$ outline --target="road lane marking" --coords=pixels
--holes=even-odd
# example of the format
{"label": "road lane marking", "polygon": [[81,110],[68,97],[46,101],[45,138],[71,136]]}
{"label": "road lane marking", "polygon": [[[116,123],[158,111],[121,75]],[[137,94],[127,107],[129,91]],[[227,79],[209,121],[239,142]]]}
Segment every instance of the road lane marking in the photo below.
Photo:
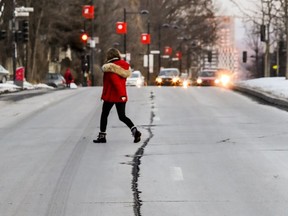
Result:
{"label": "road lane marking", "polygon": [[173,180],[176,181],[182,181],[184,180],[183,175],[183,173],[181,167],[171,167],[171,175]]}

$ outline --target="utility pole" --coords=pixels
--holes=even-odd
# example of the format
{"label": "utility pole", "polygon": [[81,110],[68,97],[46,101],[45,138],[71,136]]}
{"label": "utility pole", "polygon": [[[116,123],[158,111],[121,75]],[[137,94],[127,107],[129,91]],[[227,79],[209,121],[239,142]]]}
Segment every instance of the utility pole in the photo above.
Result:
{"label": "utility pole", "polygon": [[287,80],[288,78],[288,19],[287,21],[288,17],[288,0],[285,0],[285,7],[284,5],[285,13],[285,23],[286,39],[286,67],[285,76]]}
{"label": "utility pole", "polygon": [[17,46],[15,34],[16,32],[16,16],[15,12],[16,4],[16,0],[13,0],[12,13],[12,53],[13,57],[12,55],[13,65],[13,81],[15,82],[16,69],[17,53]]}
{"label": "utility pole", "polygon": [[[92,19],[91,20],[92,24],[91,22],[91,29],[92,27],[91,34],[91,41],[90,45],[91,51],[90,67],[91,75],[91,83],[93,87],[94,85],[94,51],[95,47],[94,30],[94,19],[95,15],[94,11],[93,11],[93,15],[94,14]],[[91,0],[91,5],[93,6],[93,10],[94,10],[94,4],[94,0]]]}

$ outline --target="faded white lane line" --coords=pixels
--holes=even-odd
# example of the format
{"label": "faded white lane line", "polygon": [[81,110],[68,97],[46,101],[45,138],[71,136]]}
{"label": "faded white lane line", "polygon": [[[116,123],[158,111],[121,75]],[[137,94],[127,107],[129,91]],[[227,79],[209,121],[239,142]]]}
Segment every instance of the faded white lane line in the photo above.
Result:
{"label": "faded white lane line", "polygon": [[184,180],[183,173],[181,167],[171,167],[171,176],[174,181],[182,181]]}

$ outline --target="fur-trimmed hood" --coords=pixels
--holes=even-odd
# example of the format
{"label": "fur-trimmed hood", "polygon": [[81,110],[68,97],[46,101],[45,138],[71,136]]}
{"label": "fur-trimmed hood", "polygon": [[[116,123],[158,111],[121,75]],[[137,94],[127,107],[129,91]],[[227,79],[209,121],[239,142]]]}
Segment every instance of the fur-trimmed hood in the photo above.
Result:
{"label": "fur-trimmed hood", "polygon": [[118,61],[109,62],[103,65],[102,68],[103,72],[111,72],[115,73],[124,78],[126,78],[130,76],[131,75],[131,71],[130,66],[126,61],[122,60],[116,60]]}

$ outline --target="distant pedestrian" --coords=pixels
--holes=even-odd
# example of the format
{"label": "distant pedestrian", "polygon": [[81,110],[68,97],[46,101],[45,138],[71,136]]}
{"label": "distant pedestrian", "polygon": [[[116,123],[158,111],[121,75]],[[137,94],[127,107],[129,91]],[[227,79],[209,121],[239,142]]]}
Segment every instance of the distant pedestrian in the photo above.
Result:
{"label": "distant pedestrian", "polygon": [[73,76],[71,72],[70,68],[67,68],[65,73],[64,76],[66,82],[66,86],[69,87],[70,87],[70,85],[73,81]]}
{"label": "distant pedestrian", "polygon": [[108,118],[110,111],[115,104],[117,112],[119,119],[127,125],[130,129],[134,138],[134,143],[138,143],[141,139],[141,134],[131,120],[126,116],[125,112],[125,108],[127,100],[128,100],[126,88],[126,78],[130,76],[131,72],[130,65],[125,61],[121,59],[120,51],[114,48],[112,48],[107,51],[106,56],[106,63],[101,67],[104,73],[103,78],[103,87],[101,99],[103,100],[102,112],[100,122],[100,131],[97,139],[92,141],[95,143],[106,143],[106,131]]}

